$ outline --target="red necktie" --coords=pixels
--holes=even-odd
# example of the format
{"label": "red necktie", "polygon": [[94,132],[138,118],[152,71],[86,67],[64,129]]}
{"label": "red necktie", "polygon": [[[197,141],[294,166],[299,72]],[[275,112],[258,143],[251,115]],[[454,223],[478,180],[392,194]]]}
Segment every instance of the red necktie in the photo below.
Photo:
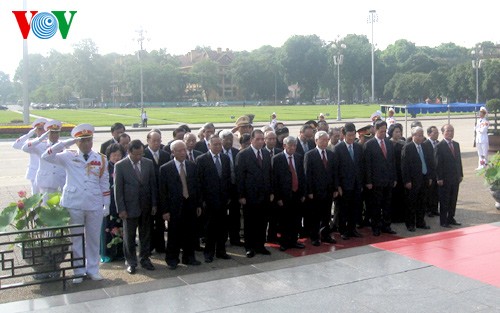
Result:
{"label": "red necktie", "polygon": [[382,139],[380,144],[384,158],[387,158],[387,152],[384,140]]}
{"label": "red necktie", "polygon": [[292,160],[293,157],[292,156],[288,156],[289,160],[288,165],[289,165],[289,169],[292,175],[292,191],[295,192],[298,190],[298,179],[297,174],[293,165]]}
{"label": "red necktie", "polygon": [[452,153],[453,157],[456,157],[454,147],[451,141],[450,140],[449,145],[450,149]]}
{"label": "red necktie", "polygon": [[260,152],[260,150],[258,150],[257,155],[257,160],[260,167],[262,167],[262,160]]}
{"label": "red necktie", "polygon": [[327,160],[325,152],[325,150],[322,150],[322,159],[324,167],[327,168]]}
{"label": "red necktie", "polygon": [[189,160],[194,162],[194,160],[192,151],[190,152],[189,153]]}

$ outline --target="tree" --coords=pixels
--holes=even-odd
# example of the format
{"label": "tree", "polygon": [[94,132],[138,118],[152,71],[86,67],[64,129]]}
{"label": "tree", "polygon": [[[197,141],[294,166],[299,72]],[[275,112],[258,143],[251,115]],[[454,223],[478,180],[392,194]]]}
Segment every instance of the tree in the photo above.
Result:
{"label": "tree", "polygon": [[196,83],[200,85],[203,91],[203,96],[207,101],[214,98],[217,93],[218,83],[218,65],[216,62],[209,60],[203,60],[193,65],[193,67],[190,73],[191,82]]}
{"label": "tree", "polygon": [[10,80],[9,75],[1,71],[0,72],[0,103],[12,102],[15,100],[14,89],[12,82]]}
{"label": "tree", "polygon": [[309,101],[317,94],[319,86],[319,81],[323,74],[327,66],[327,61],[326,50],[323,41],[316,35],[310,35],[308,36],[293,36],[286,41],[283,46],[279,57],[279,61],[284,73],[285,80],[288,85],[298,83],[301,88],[301,99]]}

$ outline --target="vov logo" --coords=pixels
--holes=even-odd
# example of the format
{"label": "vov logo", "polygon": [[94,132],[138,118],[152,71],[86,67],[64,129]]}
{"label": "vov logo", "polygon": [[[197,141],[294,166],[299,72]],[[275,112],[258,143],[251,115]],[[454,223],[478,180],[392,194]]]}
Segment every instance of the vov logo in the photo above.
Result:
{"label": "vov logo", "polygon": [[27,11],[12,11],[16,18],[23,38],[27,39],[31,29],[35,36],[41,39],[50,39],[55,35],[58,29],[63,39],[66,39],[74,17],[77,11],[69,11],[71,15],[68,23],[64,14],[68,11],[57,11],[46,12],[30,11],[32,16],[29,23],[26,17]]}

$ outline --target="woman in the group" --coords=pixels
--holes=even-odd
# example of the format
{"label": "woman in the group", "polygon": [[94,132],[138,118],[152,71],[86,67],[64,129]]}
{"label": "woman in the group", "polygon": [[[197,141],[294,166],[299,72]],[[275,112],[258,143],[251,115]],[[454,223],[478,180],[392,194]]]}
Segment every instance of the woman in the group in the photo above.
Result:
{"label": "woman in the group", "polygon": [[103,218],[101,233],[101,249],[100,247],[101,262],[106,263],[115,260],[123,259],[123,246],[121,241],[123,225],[121,219],[119,218],[115,203],[113,190],[114,180],[114,165],[125,156],[125,152],[123,146],[117,143],[115,143],[108,146],[106,150],[106,154],[108,161],[109,180],[111,193],[110,198],[110,214]]}
{"label": "woman in the group", "polygon": [[403,222],[405,219],[405,213],[406,202],[405,191],[402,180],[401,163],[401,157],[402,149],[405,144],[405,142],[402,137],[403,127],[399,122],[394,124],[390,125],[389,129],[387,133],[393,145],[394,149],[394,156],[396,168],[397,179],[397,183],[392,192],[391,210],[391,214],[392,222],[395,223]]}

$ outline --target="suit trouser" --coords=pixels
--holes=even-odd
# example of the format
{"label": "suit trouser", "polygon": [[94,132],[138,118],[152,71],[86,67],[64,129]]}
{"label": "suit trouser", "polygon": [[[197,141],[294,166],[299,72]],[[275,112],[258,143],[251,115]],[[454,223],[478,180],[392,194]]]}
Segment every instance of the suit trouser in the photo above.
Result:
{"label": "suit trouser", "polygon": [[217,207],[213,207],[207,206],[206,210],[207,214],[206,235],[206,240],[204,252],[205,256],[213,257],[216,253],[217,255],[226,253],[225,246],[227,239],[227,212],[224,204],[223,208]]}
{"label": "suit trouser", "polygon": [[[97,274],[99,271],[99,263],[100,259],[99,255],[100,241],[100,234],[103,214],[102,209],[94,210],[68,209],[70,216],[70,224],[83,224],[85,229],[79,228],[70,229],[72,234],[80,234],[84,231],[85,243],[85,247],[82,247],[83,243],[80,237],[72,237],[72,250],[75,258],[83,258],[83,249],[85,249],[86,264],[86,268],[78,268],[74,270],[75,275],[81,275],[86,273],[91,274]],[[76,261],[74,266],[82,265],[84,261]]]}
{"label": "suit trouser", "polygon": [[433,179],[431,185],[428,189],[428,194],[426,200],[426,211],[430,213],[438,213],[439,196],[438,187],[435,179]]}
{"label": "suit trouser", "polygon": [[372,228],[373,230],[377,230],[384,229],[390,227],[391,221],[391,210],[390,210],[392,195],[392,184],[388,184],[385,186],[373,186],[371,193],[371,201],[370,205],[371,209],[370,215]]}
{"label": "suit trouser", "polygon": [[179,256],[181,247],[183,251],[183,260],[194,259],[194,244],[196,237],[195,227],[196,219],[196,208],[192,205],[189,204],[189,199],[185,199],[183,203],[180,214],[176,215],[172,214],[168,226],[168,236],[166,250],[166,263],[179,263]]}
{"label": "suit trouser", "polygon": [[459,182],[454,182],[444,181],[443,186],[439,186],[439,191],[440,213],[440,224],[442,225],[449,224],[454,218],[455,214],[459,188]]}
{"label": "suit trouser", "polygon": [[286,247],[292,247],[296,244],[300,228],[300,222],[301,216],[300,211],[302,207],[301,196],[296,193],[292,193],[292,197],[289,199],[283,199],[283,206],[278,208],[278,214],[281,232],[280,244]]}
{"label": "suit trouser", "polygon": [[260,249],[264,248],[266,237],[266,216],[269,205],[269,201],[264,201],[260,203],[253,203],[249,204],[247,198],[247,204],[243,206],[244,225],[245,250],[256,249]]}
{"label": "suit trouser", "polygon": [[267,216],[267,221],[268,225],[267,232],[267,241],[277,239],[277,233],[279,232],[278,225],[279,220],[278,219],[278,213],[279,209],[277,204],[276,201],[274,201],[270,203],[269,210]]}
{"label": "suit trouser", "polygon": [[406,212],[405,223],[407,227],[420,227],[426,225],[424,218],[425,214],[425,209],[424,204],[427,200],[428,190],[428,180],[430,179],[424,177],[422,181],[419,185],[413,183],[410,190],[406,189],[407,201],[407,208]]}
{"label": "suit trouser", "polygon": [[155,249],[157,253],[165,251],[165,222],[161,213],[159,209],[155,215],[150,218],[151,239],[150,244],[150,251]]}
{"label": "suit trouser", "polygon": [[140,250],[139,255],[141,263],[148,258],[150,254],[151,232],[151,214],[146,213],[142,213],[139,217],[127,218],[123,221],[124,245],[123,244],[124,253],[126,261],[129,266],[137,266],[137,259],[135,242],[137,227],[139,230],[139,234]]}
{"label": "suit trouser", "polygon": [[332,197],[319,197],[315,194],[312,203],[313,205],[309,207],[311,225],[310,223],[311,230],[310,237],[312,241],[319,240],[321,235],[322,238],[330,235],[329,227],[331,219]]}
{"label": "suit trouser", "polygon": [[342,196],[338,199],[337,203],[339,208],[338,211],[339,226],[338,224],[339,233],[347,235],[354,232],[356,225],[356,221],[357,217],[361,214],[361,190],[343,190]]}
{"label": "suit trouser", "polygon": [[228,235],[231,243],[236,243],[240,242],[241,218],[241,205],[239,202],[238,196],[235,185],[230,186],[230,203],[226,206],[229,213],[228,220]]}

